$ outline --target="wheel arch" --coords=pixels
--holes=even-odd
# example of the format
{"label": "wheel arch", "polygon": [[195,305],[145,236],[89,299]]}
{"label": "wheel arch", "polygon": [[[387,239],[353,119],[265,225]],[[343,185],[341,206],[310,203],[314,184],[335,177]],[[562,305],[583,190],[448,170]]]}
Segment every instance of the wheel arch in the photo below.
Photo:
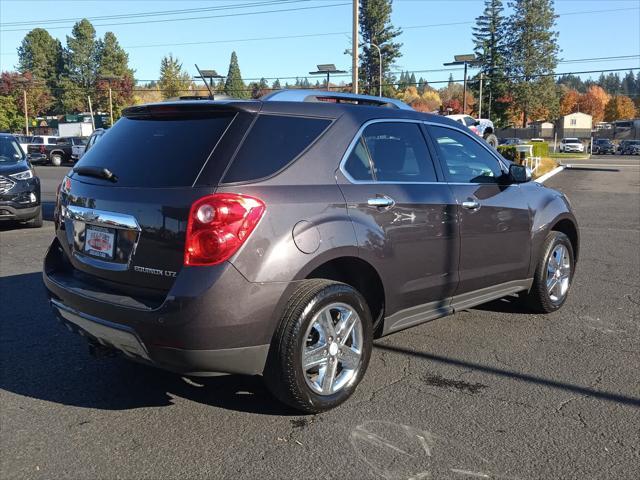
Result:
{"label": "wheel arch", "polygon": [[361,293],[366,301],[374,321],[374,327],[378,326],[382,320],[384,314],[385,300],[385,292],[382,280],[376,269],[369,263],[359,257],[349,256],[340,256],[327,261],[317,266],[312,270],[306,274],[305,279],[312,279],[319,278],[342,282],[351,286]]}
{"label": "wheel arch", "polygon": [[551,227],[549,231],[555,231],[563,233],[568,237],[571,243],[574,254],[574,262],[578,263],[577,262],[579,255],[579,236],[578,229],[576,223],[569,218],[565,217],[557,220]]}

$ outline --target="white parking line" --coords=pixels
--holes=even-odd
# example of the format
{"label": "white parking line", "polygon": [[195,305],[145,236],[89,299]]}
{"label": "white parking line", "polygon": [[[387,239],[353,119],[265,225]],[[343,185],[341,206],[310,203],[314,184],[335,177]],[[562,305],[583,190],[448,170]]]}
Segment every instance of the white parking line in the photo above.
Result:
{"label": "white parking line", "polygon": [[640,167],[640,164],[610,164],[606,163],[600,164],[595,164],[591,163],[589,164],[585,164],[579,163],[581,164],[566,164],[565,167],[568,168],[594,167],[633,167],[635,168]]}

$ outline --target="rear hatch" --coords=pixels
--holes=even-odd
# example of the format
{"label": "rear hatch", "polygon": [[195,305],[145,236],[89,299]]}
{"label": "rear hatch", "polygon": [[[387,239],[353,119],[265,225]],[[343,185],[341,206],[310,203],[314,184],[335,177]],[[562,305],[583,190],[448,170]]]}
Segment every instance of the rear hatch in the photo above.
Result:
{"label": "rear hatch", "polygon": [[236,109],[206,101],[202,106],[191,102],[184,104],[163,104],[132,108],[84,155],[61,185],[59,197],[59,216],[56,235],[72,266],[67,274],[72,276],[74,285],[78,283],[99,285],[98,291],[108,290],[107,286],[123,289],[149,289],[164,293],[170,289],[183,264],[185,235],[189,210],[195,200],[214,191],[231,156],[253,116],[249,109]]}

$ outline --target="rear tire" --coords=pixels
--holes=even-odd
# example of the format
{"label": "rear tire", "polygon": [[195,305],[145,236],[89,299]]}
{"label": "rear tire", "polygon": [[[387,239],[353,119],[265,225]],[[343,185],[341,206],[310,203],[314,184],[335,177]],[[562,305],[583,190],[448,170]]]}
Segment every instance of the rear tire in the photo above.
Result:
{"label": "rear tire", "polygon": [[499,143],[497,138],[494,134],[490,134],[485,137],[485,140],[492,148],[497,149],[498,143]]}
{"label": "rear tire", "polygon": [[346,401],[353,393],[364,375],[369,362],[372,348],[372,321],[368,306],[361,294],[349,285],[324,279],[303,280],[300,286],[290,298],[273,339],[264,375],[267,387],[279,400],[298,410],[309,413],[315,413],[331,409]]}
{"label": "rear tire", "polygon": [[573,247],[568,237],[563,232],[551,231],[545,240],[540,258],[537,265],[532,286],[529,292],[524,299],[530,309],[539,313],[550,313],[559,309],[566,301],[573,278],[575,267]]}
{"label": "rear tire", "polygon": [[51,157],[51,162],[53,166],[61,166],[62,164],[62,156],[58,154],[52,154]]}

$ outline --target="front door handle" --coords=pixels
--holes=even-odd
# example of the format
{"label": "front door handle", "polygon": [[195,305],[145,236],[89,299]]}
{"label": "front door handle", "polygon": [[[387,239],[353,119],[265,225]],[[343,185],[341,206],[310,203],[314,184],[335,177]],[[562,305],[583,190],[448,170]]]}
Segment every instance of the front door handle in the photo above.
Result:
{"label": "front door handle", "polygon": [[480,204],[478,201],[469,199],[469,200],[462,202],[462,207],[466,209],[472,210],[476,210],[480,208]]}
{"label": "front door handle", "polygon": [[367,200],[368,205],[374,207],[387,209],[392,207],[395,205],[395,201],[391,198],[387,196],[381,196],[379,197],[371,198]]}

